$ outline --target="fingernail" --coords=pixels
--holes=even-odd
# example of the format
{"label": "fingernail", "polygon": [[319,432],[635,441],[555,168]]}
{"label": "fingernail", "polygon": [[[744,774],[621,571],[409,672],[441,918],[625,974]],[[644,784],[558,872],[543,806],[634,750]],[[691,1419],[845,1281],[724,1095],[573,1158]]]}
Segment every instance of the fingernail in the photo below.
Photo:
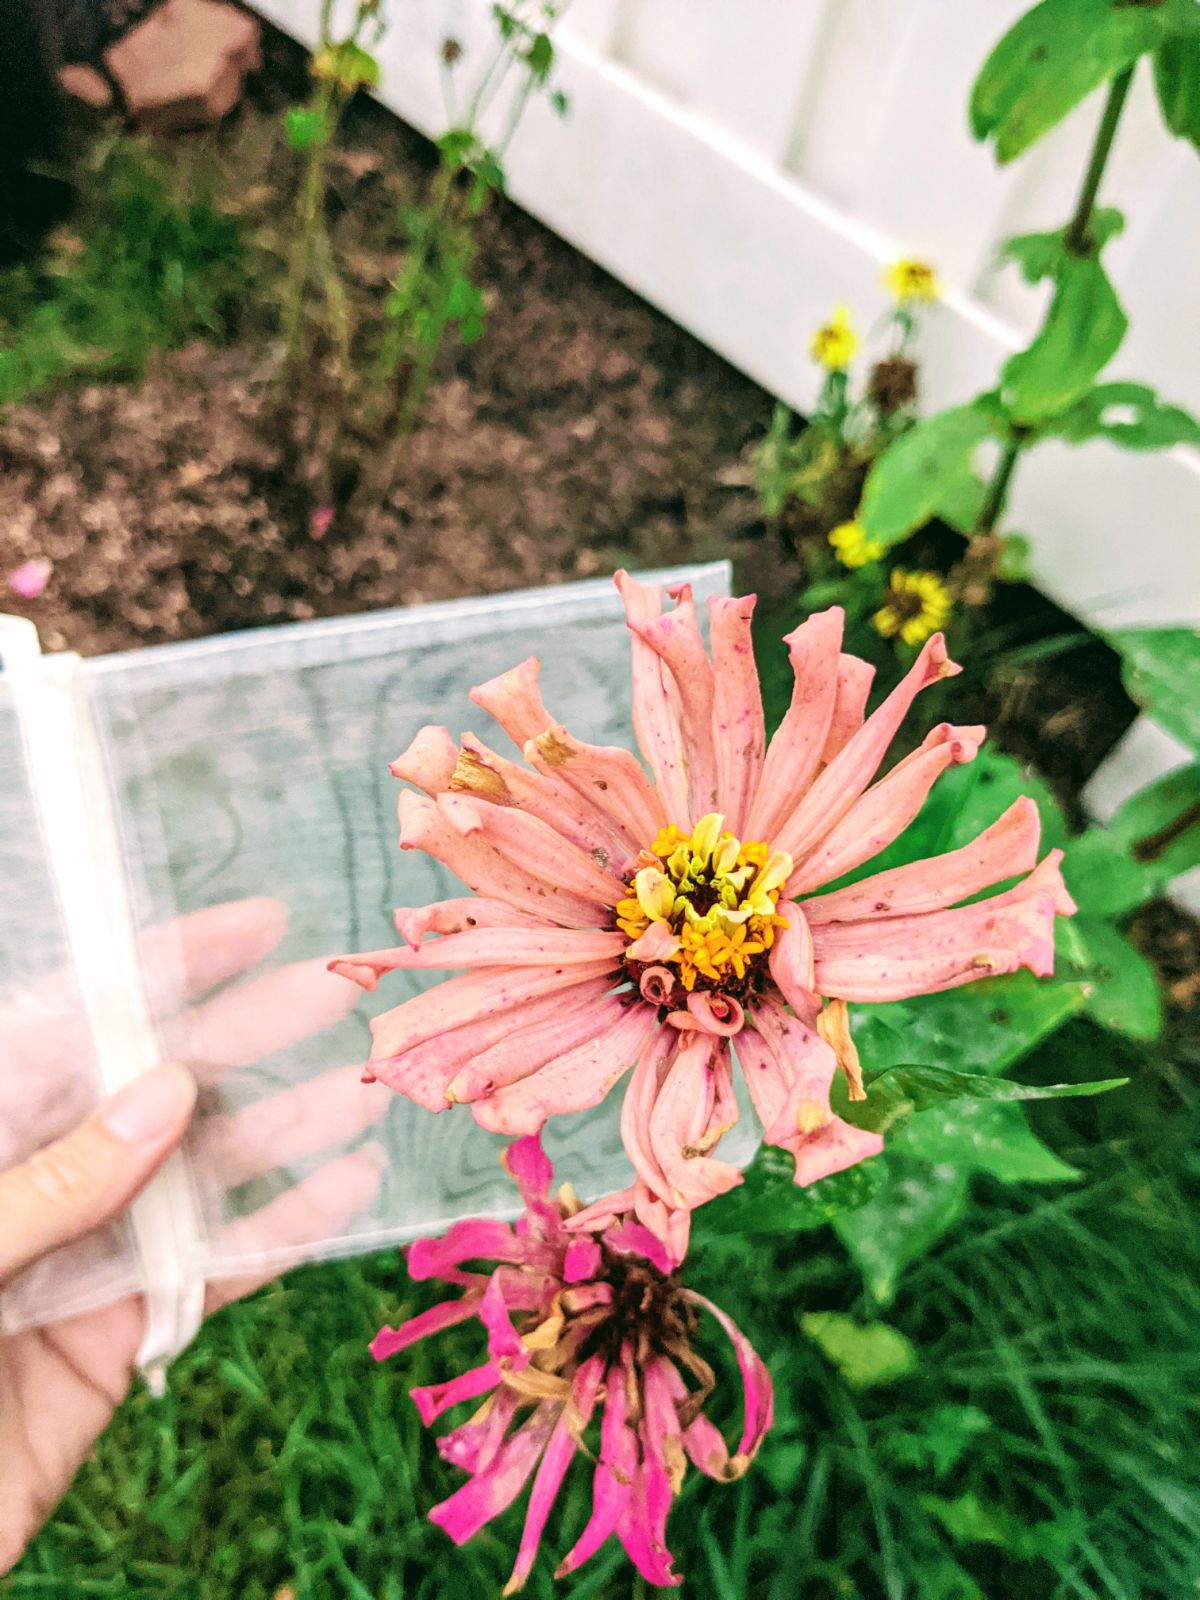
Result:
{"label": "fingernail", "polygon": [[124,1142],[132,1144],[153,1142],[180,1129],[190,1113],[196,1097],[196,1084],[190,1073],[177,1064],[167,1064],[156,1068],[132,1081],[117,1092],[102,1110],[100,1118],[103,1127]]}

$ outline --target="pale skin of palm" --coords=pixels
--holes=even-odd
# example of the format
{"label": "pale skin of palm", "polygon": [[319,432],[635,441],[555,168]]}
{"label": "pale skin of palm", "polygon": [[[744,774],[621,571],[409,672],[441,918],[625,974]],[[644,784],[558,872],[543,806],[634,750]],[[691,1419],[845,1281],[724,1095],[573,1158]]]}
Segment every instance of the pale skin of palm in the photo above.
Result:
{"label": "pale skin of palm", "polygon": [[[218,906],[181,919],[149,940],[169,943],[182,968],[187,1012],[188,1067],[165,1063],[84,1116],[92,1091],[77,1075],[79,1022],[55,1007],[53,979],[19,1017],[0,1017],[0,1287],[56,1248],[88,1237],[120,1215],[182,1140],[192,1118],[198,1086],[340,1020],[355,997],[318,962],[305,962],[246,977],[278,944],[286,929],[286,911],[277,902],[259,899]],[[0,1575],[9,1570],[69,1487],[76,1472],[130,1389],[145,1326],[142,1296],[129,1296],[90,1312],[0,1339]],[[259,1210],[226,1225],[222,1255],[302,1256],[307,1242],[333,1235],[376,1195],[382,1168],[381,1151],[360,1141],[387,1103],[360,1083],[356,1065],[328,1072],[241,1109],[207,1118],[197,1136],[202,1166],[225,1188],[291,1163],[303,1163],[306,1175]],[[208,1284],[205,1315],[262,1285],[280,1269],[274,1266]],[[33,1129],[37,1149],[17,1145],[16,1131]],[[59,1135],[42,1143],[37,1128]]]}

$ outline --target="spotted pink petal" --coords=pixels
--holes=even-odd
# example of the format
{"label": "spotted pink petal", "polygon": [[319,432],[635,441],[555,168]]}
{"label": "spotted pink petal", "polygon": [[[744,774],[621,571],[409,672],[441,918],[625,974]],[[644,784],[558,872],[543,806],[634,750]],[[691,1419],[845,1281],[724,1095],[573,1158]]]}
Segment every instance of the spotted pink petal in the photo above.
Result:
{"label": "spotted pink petal", "polygon": [[[622,933],[585,930],[533,928],[524,930],[524,937],[514,941],[511,927],[486,927],[448,934],[432,941],[364,953],[344,959],[336,971],[350,966],[367,968],[374,977],[390,971],[440,970],[454,968],[577,966],[585,964],[593,966],[606,960],[615,967],[628,941]],[[374,982],[363,986],[374,988]]]}
{"label": "spotted pink petal", "polygon": [[634,756],[620,747],[594,746],[578,740],[561,724],[552,724],[539,739],[529,741],[524,748],[525,758],[542,774],[566,785],[620,833],[635,853],[665,825],[666,815],[661,799]]}
{"label": "spotted pink petal", "polygon": [[645,1006],[624,1007],[616,1000],[607,1016],[598,1018],[600,1030],[595,1036],[527,1076],[472,1104],[472,1112],[481,1127],[508,1134],[537,1133],[550,1115],[586,1110],[600,1103],[619,1079],[633,1066],[649,1034],[659,1028],[654,1012]]}
{"label": "spotted pink petal", "polygon": [[813,853],[802,861],[787,883],[787,893],[793,897],[840,877],[881,852],[899,836],[919,812],[936,780],[951,766],[973,761],[986,731],[981,727],[956,727],[944,723],[930,733],[919,751],[901,761],[887,776],[867,790]]}
{"label": "spotted pink petal", "polygon": [[766,746],[764,716],[750,625],[756,601],[754,595],[739,598],[717,597],[709,598],[710,634],[714,677],[713,738],[717,768],[717,802],[713,809],[723,812],[728,830],[742,838],[752,799],[759,785]]}
{"label": "spotted pink petal", "polygon": [[984,977],[1025,968],[1042,977],[1053,973],[1054,918],[1070,900],[1055,884],[1061,884],[1055,852],[1042,865],[1050,870],[1040,876],[1041,867],[1014,890],[959,909],[819,925],[813,929],[817,981],[822,993],[852,1001],[887,1001],[945,990]]}
{"label": "spotted pink petal", "polygon": [[[679,691],[664,661],[634,630],[631,637],[631,663],[633,682],[633,720],[636,739],[653,778],[668,820],[689,829],[691,820],[686,752],[681,728]],[[662,590],[657,586],[639,584],[627,572],[618,571],[614,578],[624,603],[631,630],[655,620],[662,612]]]}
{"label": "spotted pink petal", "polygon": [[418,849],[438,860],[475,892],[504,902],[547,922],[574,928],[596,928],[598,902],[582,898],[540,878],[512,862],[478,833],[467,833],[455,825],[437,802],[411,791],[403,791],[399,804],[401,849]]}
{"label": "spotted pink petal", "polygon": [[794,676],[791,704],[767,749],[761,779],[751,805],[747,831],[751,838],[772,840],[811,780],[826,745],[837,685],[837,665],[844,623],[842,607],[833,607],[807,619],[785,639]]}
{"label": "spotted pink petal", "polygon": [[838,658],[834,704],[827,736],[821,755],[821,766],[828,765],[863,725],[867,701],[875,675],[875,667],[855,656],[843,653]]}
{"label": "spotted pink petal", "polygon": [[394,910],[393,919],[398,932],[411,948],[418,949],[426,933],[448,934],[479,928],[496,928],[544,930],[544,924],[536,917],[499,901],[489,900],[481,896],[470,896],[437,902],[418,908],[401,907]]}
{"label": "spotted pink petal", "polygon": [[717,761],[713,733],[715,685],[713,669],[699,628],[690,588],[684,585],[675,609],[646,620],[630,620],[630,631],[658,655],[677,687],[681,708],[682,735],[687,756],[692,815],[698,817],[718,810]]}
{"label": "spotted pink petal", "polygon": [[819,775],[795,808],[785,817],[773,838],[774,846],[800,860],[822,842],[847,813],[870,782],[918,693],[939,680],[962,670],[948,659],[942,634],[935,634],[927,641],[907,675]]}
{"label": "spotted pink petal", "polygon": [[[622,881],[596,863],[594,859],[556,833],[549,825],[514,808],[491,805],[456,793],[439,797],[438,807],[449,822],[467,839],[482,839],[533,883],[552,886],[558,891],[598,907],[614,907],[627,891]],[[593,923],[602,914],[594,910]]]}
{"label": "spotted pink petal", "polygon": [[[463,790],[488,803],[515,807],[548,825],[600,863],[625,864],[639,848],[627,817],[600,803],[597,795],[584,792],[543,761],[531,759],[531,752],[539,752],[544,742],[549,749],[556,733],[566,733],[553,724],[536,742],[529,742],[523,752],[533,769],[499,755],[471,734],[463,734],[462,749],[475,761],[475,787]],[[643,783],[649,789],[648,781],[638,768]]]}
{"label": "spotted pink petal", "polygon": [[487,1047],[465,1054],[442,1090],[446,1102],[471,1103],[493,1095],[591,1041],[606,1024],[616,1020],[624,1010],[621,998],[613,991],[611,979],[596,979],[563,996],[553,995],[535,1011],[533,1003],[522,1011],[519,1022],[503,1018],[507,1025],[488,1041]]}
{"label": "spotted pink petal", "polygon": [[947,909],[1011,877],[1030,872],[1035,865],[1040,834],[1040,821],[1036,803],[1024,796],[1014,802],[997,821],[967,845],[947,853],[874,874],[849,887],[806,900],[803,911],[811,923],[845,922]]}

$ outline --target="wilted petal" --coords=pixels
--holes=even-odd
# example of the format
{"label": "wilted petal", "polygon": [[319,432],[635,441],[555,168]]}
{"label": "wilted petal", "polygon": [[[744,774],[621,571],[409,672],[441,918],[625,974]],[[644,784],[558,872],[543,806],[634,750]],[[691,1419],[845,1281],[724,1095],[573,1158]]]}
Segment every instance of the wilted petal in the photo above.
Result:
{"label": "wilted petal", "polygon": [[516,1390],[508,1387],[501,1387],[493,1392],[471,1419],[436,1441],[439,1455],[449,1464],[471,1473],[484,1470],[494,1459],[522,1402]]}
{"label": "wilted petal", "polygon": [[816,770],[827,739],[837,683],[837,666],[844,622],[842,607],[833,607],[809,618],[784,639],[795,678],[790,706],[767,748],[761,779],[750,809],[747,831],[750,838],[774,840],[778,830],[806,790]]}
{"label": "wilted petal", "polygon": [[943,723],[928,734],[919,750],[897,764],[881,781],[869,788],[811,854],[799,862],[788,881],[787,892],[793,897],[836,879],[875,856],[895,840],[918,814],[936,780],[952,765],[973,761],[986,731],[983,727],[958,727]]}
{"label": "wilted petal", "polygon": [[479,1316],[488,1336],[488,1347],[490,1356],[509,1358],[514,1371],[527,1364],[530,1358],[511,1320],[499,1273],[493,1273],[479,1305]]}
{"label": "wilted petal", "polygon": [[1015,801],[996,822],[968,844],[956,850],[872,875],[853,885],[806,901],[803,910],[812,923],[845,922],[947,909],[1011,877],[1031,871],[1035,864],[1040,834],[1040,821],[1036,803],[1026,796]]}
{"label": "wilted petal", "polygon": [[919,691],[962,669],[948,660],[943,635],[935,634],[926,642],[908,674],[819,775],[773,836],[774,845],[799,860],[813,850],[839,823],[870,782]]}
{"label": "wilted petal", "polygon": [[407,1271],[414,1281],[442,1278],[464,1261],[477,1259],[516,1264],[553,1264],[553,1257],[532,1241],[517,1235],[509,1223],[490,1219],[462,1219],[452,1224],[444,1236],[417,1239],[409,1245],[406,1254]]}
{"label": "wilted petal", "polygon": [[543,1401],[526,1422],[509,1437],[489,1464],[429,1513],[429,1519],[440,1527],[459,1545],[465,1543],[513,1502],[527,1481],[554,1429],[561,1407],[555,1403]]}
{"label": "wilted petal", "polygon": [[679,1207],[693,1208],[738,1185],[743,1180],[739,1168],[702,1153],[712,1148],[736,1115],[736,1108],[721,1079],[729,1076],[728,1043],[703,1033],[682,1034],[681,1043],[657,1093],[649,1116],[648,1139],[653,1158],[667,1185],[660,1198]]}
{"label": "wilted petal", "polygon": [[601,1249],[594,1239],[580,1236],[572,1241],[565,1254],[563,1266],[563,1282],[570,1284],[585,1282],[595,1277],[601,1269]]}
{"label": "wilted petal", "polygon": [[629,1497],[637,1460],[637,1443],[629,1424],[629,1388],[632,1357],[627,1346],[622,1352],[621,1363],[610,1365],[605,1376],[605,1400],[601,1428],[600,1452],[594,1477],[592,1513],[578,1541],[556,1570],[555,1577],[560,1578],[575,1570],[592,1556],[615,1530]]}
{"label": "wilted petal", "polygon": [[454,1405],[463,1401],[477,1398],[500,1383],[503,1372],[499,1360],[493,1359],[481,1365],[466,1371],[443,1383],[416,1387],[410,1390],[410,1395],[424,1424],[428,1426],[439,1416]]}
{"label": "wilted petal", "polygon": [[738,1476],[754,1457],[774,1419],[773,1384],[768,1370],[750,1342],[733,1321],[722,1309],[706,1298],[692,1291],[684,1291],[685,1297],[706,1310],[717,1320],[731,1341],[744,1386],[744,1425],[738,1448],[730,1463],[730,1476]]}
{"label": "wilted petal", "polygon": [[596,1354],[581,1365],[573,1380],[570,1401],[558,1421],[540,1462],[531,1493],[516,1563],[502,1594],[511,1595],[522,1588],[532,1568],[549,1515],[566,1473],[578,1447],[577,1442],[592,1415],[603,1370],[603,1359]]}
{"label": "wilted petal", "polygon": [[457,1300],[442,1302],[394,1327],[382,1327],[369,1346],[370,1353],[378,1361],[386,1359],[424,1338],[476,1316],[482,1296],[466,1294]]}
{"label": "wilted petal", "polygon": [[751,630],[755,596],[712,598],[708,601],[714,682],[713,729],[717,768],[717,798],[712,806],[699,809],[723,812],[730,832],[741,837],[761,775],[765,751],[765,723]]}

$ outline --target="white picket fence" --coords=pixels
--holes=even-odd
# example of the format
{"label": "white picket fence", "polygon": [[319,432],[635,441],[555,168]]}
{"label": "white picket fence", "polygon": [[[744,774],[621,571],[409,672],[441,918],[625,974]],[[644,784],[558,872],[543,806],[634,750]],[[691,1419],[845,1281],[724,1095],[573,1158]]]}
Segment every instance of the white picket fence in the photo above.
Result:
{"label": "white picket fence", "polygon": [[[1060,225],[1069,217],[1100,109],[1095,97],[1025,157],[1003,171],[968,132],[965,109],[973,77],[991,46],[1025,6],[1025,0],[574,0],[558,32],[555,82],[570,98],[570,115],[556,118],[543,96],[531,104],[507,159],[512,196],[524,207],[774,393],[804,411],[815,397],[816,375],[806,357],[808,338],[834,304],[845,301],[865,328],[886,304],[879,268],[901,252],[933,259],[948,287],[922,334],[923,401],[933,409],[993,385],[1001,360],[1037,326],[1046,297],[995,263],[997,241],[1009,233]],[[1030,537],[1035,578],[1048,593],[1095,626],[1200,625],[1200,457],[1186,449],[1141,456],[1098,443],[1076,448],[1045,444],[1021,465],[1009,522]],[[1200,227],[1200,158],[1163,131],[1146,67],[1139,70],[1100,198],[1127,211],[1127,229],[1105,254],[1132,326],[1110,375],[1150,382],[1169,398],[1200,412],[1200,308],[1196,264]],[[450,36],[465,46],[462,73],[487,60],[496,33],[489,0],[391,0],[381,98],[404,118],[431,135],[447,126],[439,46]],[[312,41],[319,0],[254,0],[260,10],[297,37]]]}

